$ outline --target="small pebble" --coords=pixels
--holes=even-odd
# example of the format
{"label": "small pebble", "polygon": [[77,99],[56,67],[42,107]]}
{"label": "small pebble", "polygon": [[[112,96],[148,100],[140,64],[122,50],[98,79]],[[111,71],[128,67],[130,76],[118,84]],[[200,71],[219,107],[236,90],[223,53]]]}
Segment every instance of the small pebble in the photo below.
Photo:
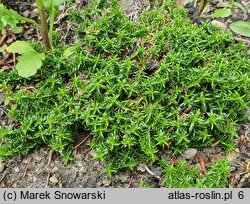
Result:
{"label": "small pebble", "polygon": [[29,17],[30,13],[30,11],[29,10],[25,10],[23,13],[23,16],[27,18]]}
{"label": "small pebble", "polygon": [[0,105],[4,102],[6,97],[4,93],[0,93]]}
{"label": "small pebble", "polygon": [[183,154],[183,157],[186,159],[191,159],[195,157],[197,153],[197,149],[191,148],[187,149]]}
{"label": "small pebble", "polygon": [[128,182],[128,178],[130,178],[126,175],[121,175],[120,177],[119,175],[119,180],[123,183]]}
{"label": "small pebble", "polygon": [[37,155],[34,155],[34,160],[39,161],[43,160],[42,159],[42,157]]}
{"label": "small pebble", "polygon": [[54,174],[51,178],[50,176],[50,179],[49,179],[51,183],[55,185],[56,184],[58,183],[58,180]]}
{"label": "small pebble", "polygon": [[0,173],[2,173],[3,172],[5,167],[4,163],[0,162]]}
{"label": "small pebble", "polygon": [[246,115],[247,114],[249,122],[250,120],[250,108],[248,107],[245,111]]}
{"label": "small pebble", "polygon": [[232,161],[238,158],[240,155],[238,152],[233,152],[229,153],[226,157],[229,161]]}
{"label": "small pebble", "polygon": [[225,31],[226,29],[227,31],[227,25],[224,23],[217,20],[214,20],[210,23],[213,25],[218,28],[220,28],[220,29]]}
{"label": "small pebble", "polygon": [[194,12],[194,8],[190,7],[189,9],[188,7],[188,12],[189,14],[193,14]]}
{"label": "small pebble", "polygon": [[212,149],[211,147],[210,153],[212,154],[216,153],[216,148],[214,146]]}
{"label": "small pebble", "polygon": [[145,166],[144,164],[139,164],[137,168],[137,171],[144,172],[146,171]]}
{"label": "small pebble", "polygon": [[53,173],[57,172],[59,170],[57,166],[53,167],[54,168],[50,171]]}
{"label": "small pebble", "polygon": [[36,2],[35,2],[31,4],[31,8],[36,8],[37,6]]}
{"label": "small pebble", "polygon": [[103,182],[102,182],[104,187],[106,187],[110,185],[111,183],[111,181],[107,179],[104,179]]}
{"label": "small pebble", "polygon": [[81,167],[85,165],[85,162],[82,160],[76,160],[75,162],[78,167]]}
{"label": "small pebble", "polygon": [[230,170],[232,172],[236,170],[236,167],[232,166],[231,165]]}
{"label": "small pebble", "polygon": [[240,20],[246,21],[248,19],[248,15],[246,14],[240,14],[239,17]]}
{"label": "small pebble", "polygon": [[223,8],[224,6],[223,2],[218,2],[220,3],[217,3],[215,7],[219,8]]}
{"label": "small pebble", "polygon": [[230,19],[227,19],[227,23],[230,24],[233,22],[232,19],[228,18]]}
{"label": "small pebble", "polygon": [[87,169],[86,167],[82,167],[79,169],[79,173],[86,173]]}
{"label": "small pebble", "polygon": [[34,10],[30,12],[30,18],[34,18],[38,16],[38,9],[34,9]]}
{"label": "small pebble", "polygon": [[14,171],[17,173],[20,171],[19,167],[14,167]]}
{"label": "small pebble", "polygon": [[59,5],[59,10],[62,11],[65,9],[65,5]]}
{"label": "small pebble", "polygon": [[234,13],[231,18],[237,20],[239,17],[239,15],[235,13]]}
{"label": "small pebble", "polygon": [[159,167],[154,167],[151,169],[156,175],[160,175],[161,173],[161,168]]}
{"label": "small pebble", "polygon": [[[2,120],[1,122],[1,126],[4,127],[6,126],[6,121]],[[1,114],[1,117],[4,113],[5,112],[1,112],[0,116]]]}
{"label": "small pebble", "polygon": [[92,150],[89,152],[89,156],[90,155],[94,158],[95,158],[97,154],[96,153],[94,150]]}

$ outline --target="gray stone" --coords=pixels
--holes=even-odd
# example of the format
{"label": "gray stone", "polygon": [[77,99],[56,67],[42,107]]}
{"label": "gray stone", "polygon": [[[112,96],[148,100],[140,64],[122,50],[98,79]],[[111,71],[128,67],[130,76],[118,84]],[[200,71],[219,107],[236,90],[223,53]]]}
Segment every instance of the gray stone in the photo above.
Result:
{"label": "gray stone", "polygon": [[250,121],[250,108],[248,106],[247,109],[244,111],[248,118],[248,121]]}
{"label": "gray stone", "polygon": [[54,166],[51,171],[51,173],[54,173],[58,172],[59,168],[56,166]]}
{"label": "gray stone", "polygon": [[145,166],[145,164],[139,164],[137,167],[137,171],[144,172],[146,171]]}
{"label": "gray stone", "polygon": [[198,149],[190,148],[188,149],[183,153],[183,157],[186,159],[191,159],[195,157],[198,151],[196,150]]}
{"label": "gray stone", "polygon": [[224,31],[227,30],[227,25],[226,24],[222,22],[217,20],[213,20],[211,23],[212,25],[218,28],[219,28]]}
{"label": "gray stone", "polygon": [[248,15],[246,14],[239,14],[239,19],[242,20],[246,21],[248,19]]}
{"label": "gray stone", "polygon": [[3,103],[6,97],[4,93],[0,93],[0,105]]}
{"label": "gray stone", "polygon": [[119,177],[120,181],[123,183],[129,182],[129,177],[126,175],[122,175],[120,176]]}
{"label": "gray stone", "polygon": [[110,185],[111,183],[112,182],[108,179],[104,179],[103,182],[102,182],[104,187],[106,187]]}
{"label": "gray stone", "polygon": [[232,166],[231,165],[230,170],[232,172],[236,170],[236,167]]}
{"label": "gray stone", "polygon": [[226,22],[229,24],[231,24],[233,22],[232,19],[229,18],[229,20],[228,18]]}
{"label": "gray stone", "polygon": [[224,6],[223,2],[218,2],[215,7],[220,8],[224,8]]}
{"label": "gray stone", "polygon": [[188,12],[189,14],[193,14],[195,10],[193,9],[195,8],[192,7],[188,8]]}
{"label": "gray stone", "polygon": [[34,9],[34,10],[30,12],[30,18],[34,18],[38,16],[38,9]]}
{"label": "gray stone", "polygon": [[30,13],[30,11],[29,10],[25,10],[23,13],[23,16],[27,18],[29,17]]}
{"label": "gray stone", "polygon": [[239,17],[239,15],[235,13],[232,15],[232,19],[233,19],[237,20]]}
{"label": "gray stone", "polygon": [[160,175],[161,173],[161,168],[159,167],[154,167],[151,169],[156,175]]}
{"label": "gray stone", "polygon": [[16,166],[15,168],[14,166],[14,170],[17,174],[20,170],[19,167]]}
{"label": "gray stone", "polygon": [[0,173],[2,173],[3,172],[5,167],[4,163],[0,162]]}
{"label": "gray stone", "polygon": [[83,174],[87,172],[87,168],[85,167],[81,167],[79,170],[79,172]]}

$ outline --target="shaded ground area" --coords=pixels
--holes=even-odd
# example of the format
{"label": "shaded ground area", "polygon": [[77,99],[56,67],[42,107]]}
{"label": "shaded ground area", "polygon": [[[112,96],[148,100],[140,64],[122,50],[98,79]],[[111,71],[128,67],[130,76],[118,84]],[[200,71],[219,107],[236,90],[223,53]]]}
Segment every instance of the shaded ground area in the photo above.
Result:
{"label": "shaded ground area", "polygon": [[[88,146],[88,139],[82,145],[77,145],[87,137],[80,132],[77,136],[76,146],[74,153],[76,159],[67,165],[64,165],[59,155],[51,155],[49,148],[44,146],[28,155],[16,158],[8,161],[0,167],[0,187],[93,187],[139,187],[141,183],[151,184],[155,187],[163,187],[160,167],[156,166],[149,167],[143,164],[139,165],[134,171],[125,170],[120,172],[110,179],[103,171],[105,164],[99,161],[94,160],[95,154]],[[169,150],[162,151],[160,156],[164,155],[168,156],[170,160],[186,160],[190,165],[201,167],[200,158],[204,159],[207,168],[214,159],[227,157],[230,161],[231,165],[231,175],[229,179],[229,185],[233,187],[250,187],[250,123],[245,122],[238,125],[238,137],[235,142],[237,148],[236,151],[228,154],[219,146],[219,142],[214,144],[212,148],[198,151],[191,148],[182,154],[179,158],[175,158]],[[150,9],[151,6],[148,0],[137,1],[127,0],[122,0],[121,4],[127,15],[133,20],[137,19],[142,9],[146,8]],[[62,40],[70,43],[74,42],[74,37],[71,32],[74,28],[67,20],[67,7],[61,7],[62,14],[58,18],[57,26],[62,35]],[[37,18],[37,11],[33,0],[27,1],[22,0],[14,1],[9,0],[7,5],[14,9],[18,9],[20,13],[27,17]],[[13,125],[13,121],[7,117],[6,108],[3,104],[5,96],[0,93],[0,123],[2,126]],[[226,24],[236,20],[242,20],[243,17],[249,19],[250,15],[250,5],[246,3],[246,9],[248,9],[248,13],[245,17],[239,14],[225,20],[219,21]],[[33,27],[26,26],[23,35],[16,37],[19,38],[30,39],[37,33]],[[193,5],[189,4],[188,9],[191,19],[195,12]],[[219,8],[218,1],[212,1],[214,9]],[[87,2],[79,0],[78,2],[81,7]]]}

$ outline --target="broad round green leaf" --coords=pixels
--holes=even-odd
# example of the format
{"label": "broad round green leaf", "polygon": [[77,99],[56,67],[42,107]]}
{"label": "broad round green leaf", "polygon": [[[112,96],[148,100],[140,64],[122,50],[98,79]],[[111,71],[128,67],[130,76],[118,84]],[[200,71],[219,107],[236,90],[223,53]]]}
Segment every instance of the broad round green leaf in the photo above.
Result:
{"label": "broad round green leaf", "polygon": [[13,43],[7,48],[7,50],[8,52],[22,54],[30,52],[35,52],[35,51],[27,42],[21,41],[17,41]]}
{"label": "broad round green leaf", "polygon": [[236,22],[233,23],[229,26],[232,31],[243,36],[250,37],[250,22],[240,21]]}
{"label": "broad round green leaf", "polygon": [[16,69],[18,70],[18,74],[22,77],[27,78],[36,74],[37,70],[42,66],[42,60],[46,59],[44,53],[30,52],[27,53],[23,54],[19,59],[18,64],[17,62]]}

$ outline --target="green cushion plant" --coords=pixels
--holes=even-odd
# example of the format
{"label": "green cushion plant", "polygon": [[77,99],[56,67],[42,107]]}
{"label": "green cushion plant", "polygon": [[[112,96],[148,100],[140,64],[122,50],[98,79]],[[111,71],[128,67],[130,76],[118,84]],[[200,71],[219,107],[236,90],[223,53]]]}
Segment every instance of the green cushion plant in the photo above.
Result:
{"label": "green cushion plant", "polygon": [[[34,76],[25,80],[19,77],[15,70],[8,73],[0,72],[0,78],[1,90],[7,94],[6,106],[10,107],[9,114],[16,122],[16,127],[0,128],[0,136],[4,143],[0,147],[0,155],[3,159],[16,155],[25,154],[41,144],[48,144],[52,150],[60,153],[66,163],[72,159],[73,141],[73,136],[78,128],[92,133],[91,147],[97,154],[96,158],[107,162],[106,173],[111,175],[123,168],[133,169],[139,162],[153,163],[159,159],[157,153],[169,147],[176,154],[180,153],[189,147],[201,148],[210,146],[216,141],[220,140],[222,145],[229,150],[234,148],[232,141],[236,136],[237,122],[246,118],[244,111],[250,101],[250,72],[249,57],[243,44],[235,44],[230,33],[224,32],[206,23],[200,26],[192,24],[183,8],[177,8],[174,0],[164,1],[163,5],[155,10],[144,12],[141,16],[138,23],[132,22],[121,12],[117,1],[100,1],[96,0],[82,11],[74,11],[70,18],[79,24],[76,31],[82,43],[69,48],[64,46],[52,49],[44,61],[42,69]],[[32,86],[36,89],[32,92],[27,92],[25,86]],[[42,49],[34,43],[34,48],[38,51]],[[17,89],[17,85],[24,88]]]}
{"label": "green cushion plant", "polygon": [[230,174],[229,162],[225,159],[220,159],[216,161],[212,162],[210,167],[207,171],[202,173],[197,167],[191,167],[190,169],[185,161],[180,161],[176,167],[168,162],[166,158],[161,160],[161,166],[163,170],[163,174],[164,176],[163,181],[165,188],[222,188],[229,185],[227,179]]}

